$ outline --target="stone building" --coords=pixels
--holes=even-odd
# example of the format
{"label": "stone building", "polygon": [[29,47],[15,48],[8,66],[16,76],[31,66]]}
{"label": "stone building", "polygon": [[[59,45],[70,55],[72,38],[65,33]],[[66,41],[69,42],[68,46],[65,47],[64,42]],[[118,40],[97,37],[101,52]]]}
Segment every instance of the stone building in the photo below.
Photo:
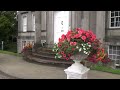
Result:
{"label": "stone building", "polygon": [[104,44],[105,44],[106,48],[108,51],[109,57],[113,60],[119,61],[120,59],[120,11],[18,11],[18,44],[18,53],[20,53],[24,46],[28,43],[42,43],[46,42],[48,44],[52,44],[57,43],[58,39],[61,35],[65,33],[70,29],[72,29],[78,27],[82,28],[86,30],[93,30],[93,31],[97,36],[98,39],[99,37]]}

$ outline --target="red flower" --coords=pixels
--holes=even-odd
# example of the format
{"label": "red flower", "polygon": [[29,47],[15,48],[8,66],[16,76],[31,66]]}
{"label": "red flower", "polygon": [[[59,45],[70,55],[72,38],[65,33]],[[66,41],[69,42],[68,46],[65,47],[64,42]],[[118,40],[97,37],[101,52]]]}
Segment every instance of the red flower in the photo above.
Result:
{"label": "red flower", "polygon": [[59,44],[58,43],[58,47],[61,47],[63,45]]}
{"label": "red flower", "polygon": [[64,40],[66,36],[63,34],[61,37],[62,40]]}
{"label": "red flower", "polygon": [[86,41],[84,40],[86,40],[86,36],[82,36],[82,38],[81,36],[82,40]]}
{"label": "red flower", "polygon": [[63,42],[62,41],[59,37],[59,42]]}
{"label": "red flower", "polygon": [[76,28],[76,31],[82,30],[80,28]]}
{"label": "red flower", "polygon": [[63,54],[64,59],[66,56],[66,54]]}
{"label": "red flower", "polygon": [[91,42],[89,42],[87,43],[91,45]]}
{"label": "red flower", "polygon": [[74,49],[76,48],[72,48],[72,51],[76,50]]}
{"label": "red flower", "polygon": [[74,38],[78,38],[82,35],[81,34],[78,34],[74,35]]}
{"label": "red flower", "polygon": [[71,47],[72,46],[74,46],[78,43],[74,42],[70,42]]}
{"label": "red flower", "polygon": [[61,54],[64,54],[64,51],[61,51]]}
{"label": "red flower", "polygon": [[66,60],[69,60],[68,56],[67,58],[66,56]]}
{"label": "red flower", "polygon": [[72,54],[68,54],[69,58],[71,55]]}
{"label": "red flower", "polygon": [[79,30],[78,33],[80,35],[82,35],[84,31],[83,30]]}
{"label": "red flower", "polygon": [[91,37],[90,36],[89,32],[86,32],[86,33],[87,38]]}

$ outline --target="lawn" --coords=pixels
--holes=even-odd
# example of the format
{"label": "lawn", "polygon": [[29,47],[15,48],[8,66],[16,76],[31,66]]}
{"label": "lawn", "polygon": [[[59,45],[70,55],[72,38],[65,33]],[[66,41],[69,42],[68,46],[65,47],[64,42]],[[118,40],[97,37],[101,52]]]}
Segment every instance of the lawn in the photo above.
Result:
{"label": "lawn", "polygon": [[103,66],[97,65],[94,66],[90,68],[93,70],[94,70],[106,72],[114,74],[119,74],[120,76],[120,69],[114,69],[110,67]]}
{"label": "lawn", "polygon": [[4,51],[0,50],[0,53],[12,55],[17,56],[22,56],[20,54],[12,52],[6,51]]}
{"label": "lawn", "polygon": [[5,43],[4,50],[7,51],[17,53],[17,43],[7,43],[6,45]]}

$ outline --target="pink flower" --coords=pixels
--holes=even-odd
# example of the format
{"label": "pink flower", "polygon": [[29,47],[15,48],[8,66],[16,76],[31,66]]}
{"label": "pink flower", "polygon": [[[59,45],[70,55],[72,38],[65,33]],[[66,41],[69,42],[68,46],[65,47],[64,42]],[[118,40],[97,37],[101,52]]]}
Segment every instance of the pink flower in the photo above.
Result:
{"label": "pink flower", "polygon": [[66,36],[64,34],[61,36],[62,40],[64,40]]}
{"label": "pink flower", "polygon": [[73,42],[70,42],[71,47],[73,44]]}
{"label": "pink flower", "polygon": [[79,34],[74,35],[75,38],[78,38],[82,35],[78,33]]}
{"label": "pink flower", "polygon": [[66,54],[63,54],[64,59],[66,56]]}
{"label": "pink flower", "polygon": [[76,37],[72,36],[70,37],[73,39]]}
{"label": "pink flower", "polygon": [[77,43],[78,42],[73,42],[74,47]]}
{"label": "pink flower", "polygon": [[90,40],[93,42],[96,38],[96,36],[94,34]]}
{"label": "pink flower", "polygon": [[87,31],[86,34],[87,38],[91,36],[90,35]]}
{"label": "pink flower", "polygon": [[76,31],[82,30],[80,28],[76,28]]}
{"label": "pink flower", "polygon": [[68,36],[67,40],[70,41],[70,38]]}
{"label": "pink flower", "polygon": [[72,48],[72,51],[76,50],[74,49],[76,48]]}
{"label": "pink flower", "polygon": [[86,41],[84,40],[86,40],[86,36],[82,36],[82,38],[81,36],[82,40]]}
{"label": "pink flower", "polygon": [[67,34],[66,37],[69,42],[71,38],[71,35],[69,34]]}
{"label": "pink flower", "polygon": [[65,40],[60,38],[59,37],[59,42],[63,42]]}
{"label": "pink flower", "polygon": [[68,54],[69,58],[71,55],[72,54]]}
{"label": "pink flower", "polygon": [[61,47],[63,45],[59,44],[58,43],[58,47]]}
{"label": "pink flower", "polygon": [[77,32],[79,33],[77,34],[82,35],[84,31],[82,30],[81,30]]}
{"label": "pink flower", "polygon": [[66,59],[67,60],[69,60],[68,56]]}
{"label": "pink flower", "polygon": [[78,43],[76,42],[70,42],[71,47],[72,46],[74,46]]}
{"label": "pink flower", "polygon": [[61,51],[61,54],[64,54],[64,51]]}
{"label": "pink flower", "polygon": [[87,43],[91,45],[91,42],[89,42]]}

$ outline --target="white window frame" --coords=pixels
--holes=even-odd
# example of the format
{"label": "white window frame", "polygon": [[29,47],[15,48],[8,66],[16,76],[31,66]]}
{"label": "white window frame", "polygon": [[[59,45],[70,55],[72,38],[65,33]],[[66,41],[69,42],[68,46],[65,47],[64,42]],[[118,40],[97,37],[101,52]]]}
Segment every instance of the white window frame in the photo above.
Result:
{"label": "white window frame", "polygon": [[[120,26],[117,26],[111,27],[111,11],[109,11],[109,28],[120,28]],[[118,17],[120,17],[119,15]],[[115,22],[114,21],[114,23],[115,23]]]}
{"label": "white window frame", "polygon": [[[120,56],[120,55],[116,54],[113,54],[113,51],[112,54],[109,53],[110,49],[110,46],[108,46],[108,57],[109,55],[113,55]],[[113,46],[115,46],[117,49],[118,46],[117,45],[113,45],[112,46],[112,50],[111,48],[112,52],[113,50],[116,51],[120,51],[120,50],[116,49],[116,50],[113,49]],[[112,59],[115,60],[120,60],[120,59]]]}
{"label": "white window frame", "polygon": [[[112,61],[115,61],[114,65],[115,64],[115,68],[116,66],[120,66],[120,63],[117,63],[117,61],[120,61],[120,59],[111,59]],[[108,46],[108,57],[109,57],[109,55],[116,55],[116,56],[120,56],[120,55],[117,55],[112,53],[112,54],[109,54],[109,48],[110,48],[110,45]],[[120,50],[118,50],[116,49],[116,51],[120,51]],[[117,45],[114,45],[114,46],[116,46],[117,49]],[[113,46],[113,45],[112,45]],[[113,50],[113,49],[112,49]],[[113,57],[113,56],[112,57]]]}
{"label": "white window frame", "polygon": [[[27,14],[23,14],[22,17],[22,26],[23,32],[27,32]],[[24,25],[24,17],[26,17],[26,25]],[[23,29],[26,27],[26,30]]]}
{"label": "white window frame", "polygon": [[34,32],[36,28],[35,23],[35,16],[36,15],[32,14],[32,28]]}

